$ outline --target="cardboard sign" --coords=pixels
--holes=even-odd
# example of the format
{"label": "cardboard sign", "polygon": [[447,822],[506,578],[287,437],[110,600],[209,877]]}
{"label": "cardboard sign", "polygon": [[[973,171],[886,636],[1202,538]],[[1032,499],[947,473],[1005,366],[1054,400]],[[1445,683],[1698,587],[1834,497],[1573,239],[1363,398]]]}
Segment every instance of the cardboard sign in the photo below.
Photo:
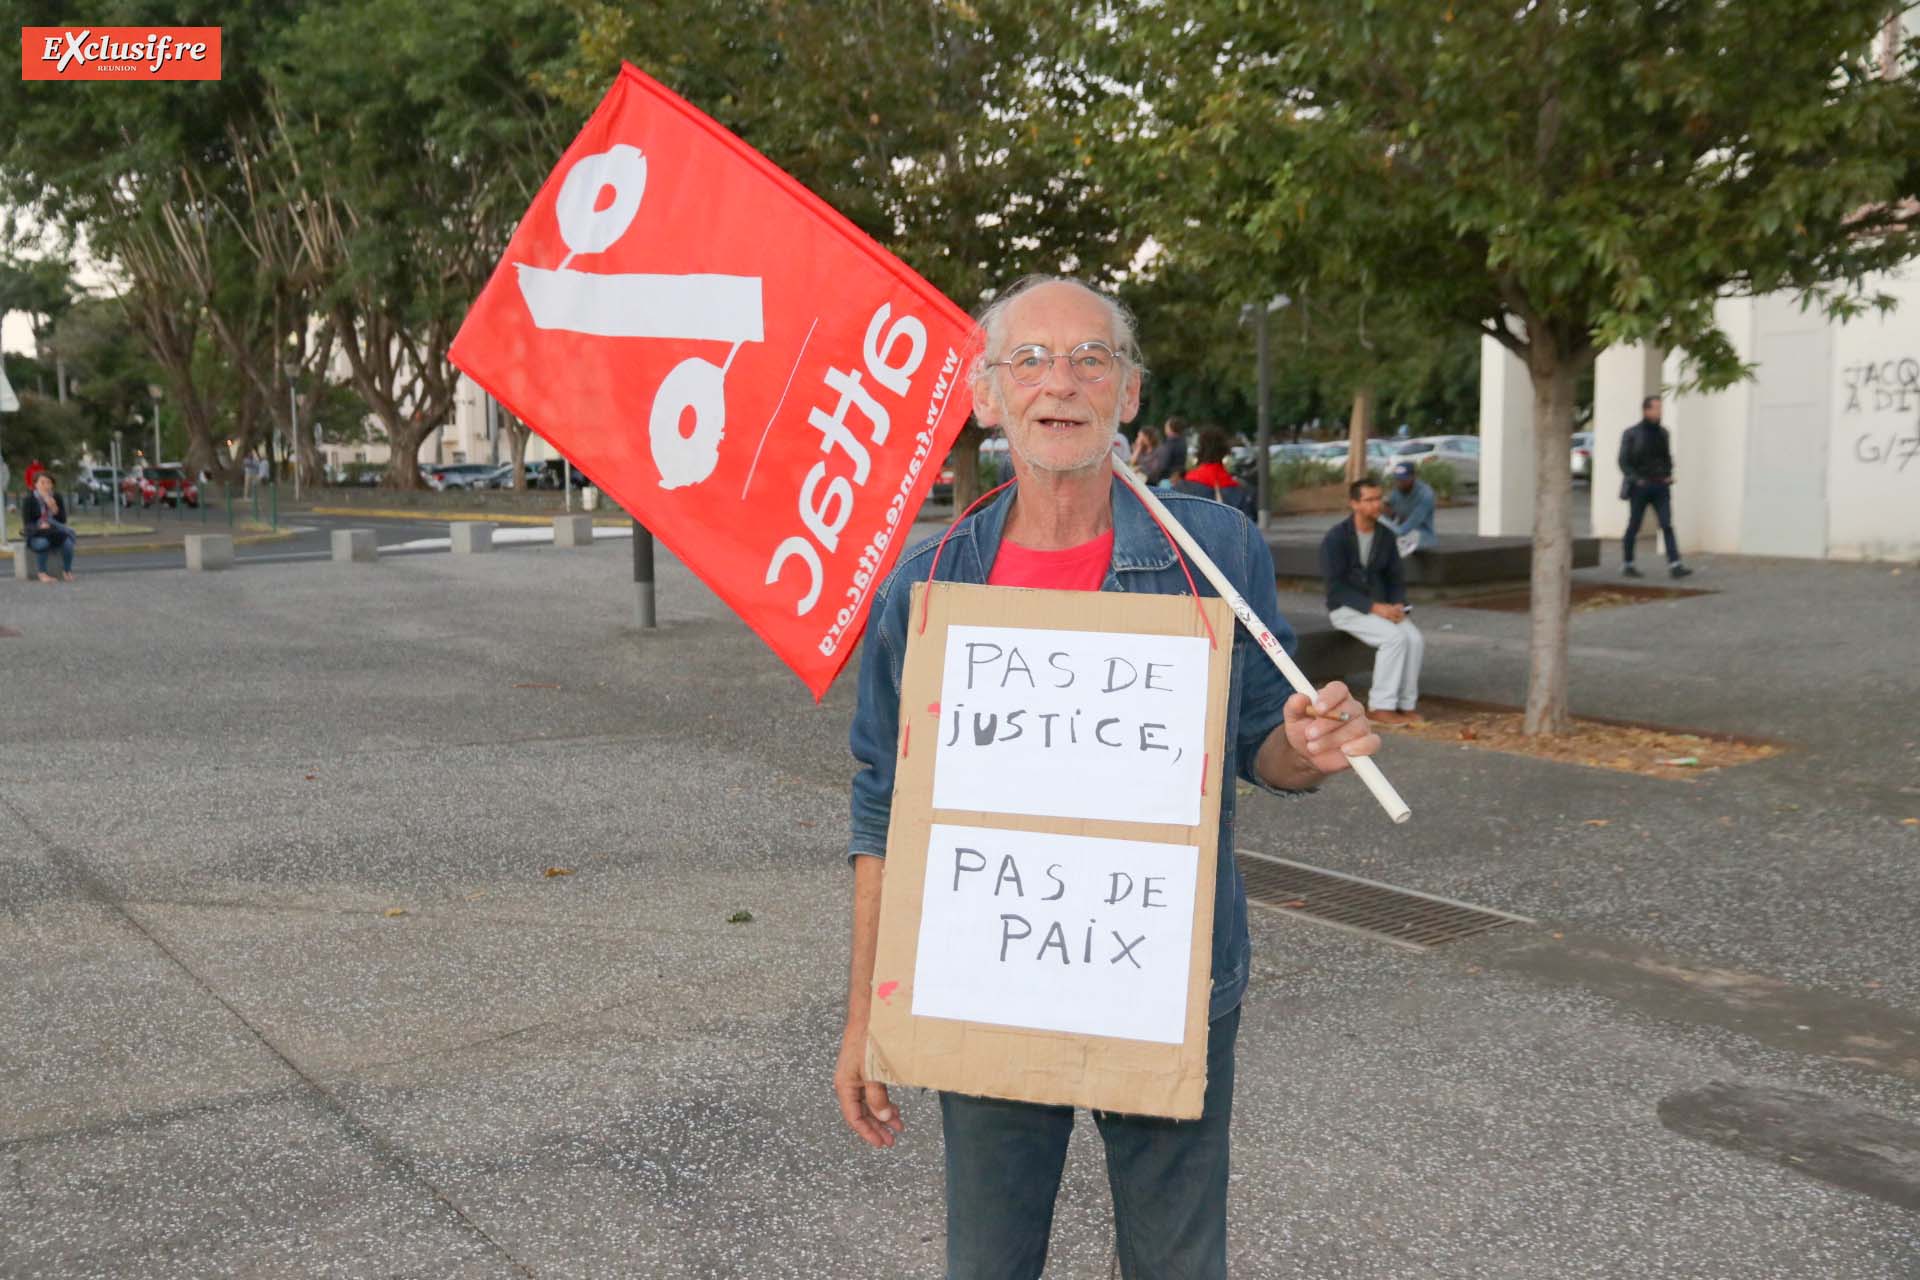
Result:
{"label": "cardboard sign", "polygon": [[870,1018],[867,1069],[874,1079],[978,1095],[1191,1119],[1203,1105],[1218,823],[1234,620],[1223,601],[1182,596],[1036,591],[940,583],[915,585],[902,681],[902,715]]}
{"label": "cardboard sign", "polygon": [[820,696],[852,654],[877,587],[902,549],[915,514],[970,409],[963,373],[970,319],[926,282],[739,139],[635,68],[627,66],[532,204],[450,350],[453,361],[616,499],[726,601]]}
{"label": "cardboard sign", "polygon": [[1175,1044],[1184,1038],[1198,850],[1190,846],[936,824],[931,828],[911,1005],[914,1015]]}
{"label": "cardboard sign", "polygon": [[[943,682],[942,716],[933,801],[936,808],[1192,825],[1199,822],[1209,648],[1206,638],[956,626],[949,633]],[[1127,777],[1128,785],[1114,786],[1115,776]]]}

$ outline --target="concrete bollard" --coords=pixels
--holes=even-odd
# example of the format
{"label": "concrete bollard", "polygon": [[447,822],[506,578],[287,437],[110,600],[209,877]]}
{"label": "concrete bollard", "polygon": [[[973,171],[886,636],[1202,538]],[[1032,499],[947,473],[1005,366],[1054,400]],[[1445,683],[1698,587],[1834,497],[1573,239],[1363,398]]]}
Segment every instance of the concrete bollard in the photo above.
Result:
{"label": "concrete bollard", "polygon": [[24,542],[7,544],[12,554],[14,575],[17,580],[27,581],[34,578],[33,555],[26,546]]}
{"label": "concrete bollard", "polygon": [[591,546],[594,539],[592,517],[587,515],[562,515],[553,518],[555,547],[574,547]]}
{"label": "concrete bollard", "polygon": [[186,568],[190,571],[211,571],[229,569],[234,561],[234,544],[231,536],[223,534],[190,534],[185,537],[185,556]]}
{"label": "concrete bollard", "polygon": [[493,548],[491,539],[496,525],[490,522],[460,521],[451,525],[451,550],[457,554],[476,554],[490,552]]}
{"label": "concrete bollard", "polygon": [[368,563],[377,561],[377,545],[375,531],[370,529],[338,529],[331,532],[332,561],[337,562],[359,562]]}

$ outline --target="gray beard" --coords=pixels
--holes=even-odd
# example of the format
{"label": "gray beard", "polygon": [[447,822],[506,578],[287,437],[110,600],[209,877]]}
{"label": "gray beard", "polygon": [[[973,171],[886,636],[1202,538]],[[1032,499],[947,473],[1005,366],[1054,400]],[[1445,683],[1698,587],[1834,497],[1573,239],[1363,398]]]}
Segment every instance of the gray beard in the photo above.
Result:
{"label": "gray beard", "polygon": [[1007,433],[1008,445],[1030,469],[1049,474],[1073,474],[1100,466],[1111,448],[1112,437],[1117,428],[1118,410],[1113,421],[1104,424],[1105,431],[1099,442],[1099,447],[1084,459],[1064,464],[1042,462],[1027,454],[1020,447],[1012,432]]}

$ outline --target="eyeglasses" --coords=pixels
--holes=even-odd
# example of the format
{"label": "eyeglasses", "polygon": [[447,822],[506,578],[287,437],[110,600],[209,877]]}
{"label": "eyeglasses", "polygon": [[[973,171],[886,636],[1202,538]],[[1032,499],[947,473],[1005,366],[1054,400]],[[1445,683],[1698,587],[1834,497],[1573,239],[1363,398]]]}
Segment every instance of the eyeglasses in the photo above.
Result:
{"label": "eyeglasses", "polygon": [[1014,348],[1007,359],[992,363],[996,366],[1005,366],[1016,383],[1029,387],[1039,385],[1049,376],[1054,360],[1065,358],[1076,381],[1088,385],[1100,383],[1111,374],[1121,359],[1106,343],[1089,341],[1080,344],[1063,356],[1051,352],[1043,345],[1029,344]]}

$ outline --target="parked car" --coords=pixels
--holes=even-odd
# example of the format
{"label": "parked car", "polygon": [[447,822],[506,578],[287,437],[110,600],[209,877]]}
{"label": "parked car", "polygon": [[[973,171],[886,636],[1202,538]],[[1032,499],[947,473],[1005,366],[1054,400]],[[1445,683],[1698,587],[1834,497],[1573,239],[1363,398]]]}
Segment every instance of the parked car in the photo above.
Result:
{"label": "parked car", "polygon": [[423,469],[423,474],[429,487],[438,491],[486,488],[488,477],[497,469],[490,463],[456,463],[452,464],[427,464]]}
{"label": "parked car", "polygon": [[110,504],[113,500],[115,477],[114,469],[110,467],[95,466],[79,468],[74,486],[74,500],[78,505],[97,506]]}
{"label": "parked car", "polygon": [[1478,489],[1480,439],[1476,436],[1448,435],[1421,438],[1405,442],[1399,446],[1393,461],[1410,460],[1421,466],[1429,462],[1444,463],[1453,469],[1457,485],[1463,489]]}
{"label": "parked car", "polygon": [[184,505],[197,508],[200,504],[199,487],[187,474],[182,463],[142,463],[126,473],[122,480],[122,499],[128,507],[136,504],[145,507],[161,504],[177,507]]}
{"label": "parked car", "polygon": [[1571,463],[1571,475],[1577,479],[1590,479],[1592,474],[1592,454],[1593,432],[1577,432],[1572,436]]}
{"label": "parked car", "polygon": [[[1320,446],[1310,442],[1280,442],[1268,444],[1269,462],[1274,462],[1313,457]],[[1225,465],[1230,473],[1244,480],[1254,474],[1254,461],[1255,445],[1237,445],[1230,449]]]}
{"label": "parked car", "polygon": [[[1366,447],[1367,467],[1370,472],[1384,471],[1393,462],[1395,446],[1389,441],[1378,439],[1368,439]],[[1348,442],[1335,442],[1320,447],[1313,455],[1319,460],[1328,462],[1337,467],[1345,467],[1351,447]]]}

